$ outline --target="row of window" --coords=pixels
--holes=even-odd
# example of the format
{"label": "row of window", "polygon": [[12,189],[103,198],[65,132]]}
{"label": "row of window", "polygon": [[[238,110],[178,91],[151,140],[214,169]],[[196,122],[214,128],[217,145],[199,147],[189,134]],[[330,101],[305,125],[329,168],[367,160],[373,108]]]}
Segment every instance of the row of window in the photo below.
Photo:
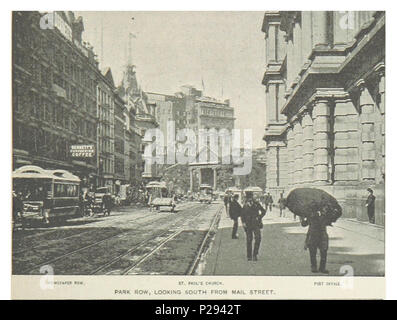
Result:
{"label": "row of window", "polygon": [[209,109],[203,108],[201,110],[201,114],[205,115],[214,116],[228,117],[232,117],[232,113],[228,111],[216,110]]}
{"label": "row of window", "polygon": [[14,111],[20,112],[24,114],[28,114],[36,119],[45,121],[50,123],[54,123],[61,127],[88,138],[95,139],[96,135],[96,124],[88,121],[71,112],[66,108],[60,105],[53,105],[48,100],[44,99],[36,92],[32,92],[28,95],[28,99],[22,95],[21,96],[17,89],[13,94],[13,103]]}
{"label": "row of window", "polygon": [[111,159],[101,158],[100,161],[100,169],[101,173],[114,173],[114,161]]}
{"label": "row of window", "polygon": [[116,138],[115,141],[115,152],[122,153],[123,155],[124,151],[124,140]]}
{"label": "row of window", "polygon": [[104,90],[99,87],[97,89],[97,100],[99,104],[104,104],[109,106],[113,113],[114,107],[114,102],[113,97]]}
{"label": "row of window", "polygon": [[100,138],[99,141],[99,150],[100,152],[104,152],[113,154],[114,152],[114,143],[109,139]]}
{"label": "row of window", "polygon": [[124,160],[125,159],[116,157],[115,162],[115,173],[118,174],[124,174],[125,169],[124,166]]}
{"label": "row of window", "polygon": [[54,197],[77,197],[78,195],[78,187],[77,185],[61,184],[54,184]]}
{"label": "row of window", "polygon": [[96,101],[89,96],[84,94],[83,91],[78,90],[75,86],[71,85],[65,80],[64,80],[62,76],[56,75],[54,74],[53,79],[54,77],[54,84],[65,90],[65,98],[71,102],[75,105],[85,108],[89,113],[96,114]]}

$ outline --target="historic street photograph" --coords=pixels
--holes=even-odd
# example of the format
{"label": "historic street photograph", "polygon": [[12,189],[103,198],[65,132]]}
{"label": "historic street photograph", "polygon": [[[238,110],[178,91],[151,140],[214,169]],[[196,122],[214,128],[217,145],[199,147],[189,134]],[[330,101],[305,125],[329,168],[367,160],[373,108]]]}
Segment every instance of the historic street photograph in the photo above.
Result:
{"label": "historic street photograph", "polygon": [[12,275],[109,275],[284,276],[328,276],[385,277],[385,11],[135,11],[13,11],[12,17],[12,214]]}

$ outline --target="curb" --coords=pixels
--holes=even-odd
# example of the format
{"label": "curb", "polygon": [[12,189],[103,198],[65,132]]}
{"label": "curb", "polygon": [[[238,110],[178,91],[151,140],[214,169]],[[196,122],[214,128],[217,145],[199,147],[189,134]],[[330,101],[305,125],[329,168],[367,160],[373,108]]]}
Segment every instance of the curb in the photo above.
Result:
{"label": "curb", "polygon": [[383,229],[384,231],[385,227],[385,226],[374,224],[370,224],[369,222],[357,220],[358,219],[348,218],[347,218],[343,220],[347,221],[360,224],[363,225],[365,225],[369,227],[375,227],[373,228]]}

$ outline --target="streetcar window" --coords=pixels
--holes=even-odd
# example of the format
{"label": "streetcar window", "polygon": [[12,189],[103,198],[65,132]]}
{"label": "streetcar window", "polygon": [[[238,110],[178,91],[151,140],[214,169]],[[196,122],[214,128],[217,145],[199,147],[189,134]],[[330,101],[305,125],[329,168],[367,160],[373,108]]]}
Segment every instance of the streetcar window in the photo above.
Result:
{"label": "streetcar window", "polygon": [[74,197],[78,196],[78,190],[77,185],[61,184],[54,184],[54,196],[57,197]]}
{"label": "streetcar window", "polygon": [[22,199],[27,200],[38,201],[43,200],[50,197],[52,192],[51,184],[48,180],[38,179],[14,179],[13,189],[16,193],[20,195]]}

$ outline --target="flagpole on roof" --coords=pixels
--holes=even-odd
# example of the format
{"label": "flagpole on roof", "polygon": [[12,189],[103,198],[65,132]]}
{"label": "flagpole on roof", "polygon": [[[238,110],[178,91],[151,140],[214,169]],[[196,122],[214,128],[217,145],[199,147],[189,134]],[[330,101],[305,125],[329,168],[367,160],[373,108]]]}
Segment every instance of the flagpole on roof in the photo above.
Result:
{"label": "flagpole on roof", "polygon": [[200,64],[201,78],[202,92],[202,96],[205,96],[204,91],[205,91],[205,87],[203,78],[203,74],[202,59],[202,51],[200,46],[200,52],[199,50],[200,58]]}

